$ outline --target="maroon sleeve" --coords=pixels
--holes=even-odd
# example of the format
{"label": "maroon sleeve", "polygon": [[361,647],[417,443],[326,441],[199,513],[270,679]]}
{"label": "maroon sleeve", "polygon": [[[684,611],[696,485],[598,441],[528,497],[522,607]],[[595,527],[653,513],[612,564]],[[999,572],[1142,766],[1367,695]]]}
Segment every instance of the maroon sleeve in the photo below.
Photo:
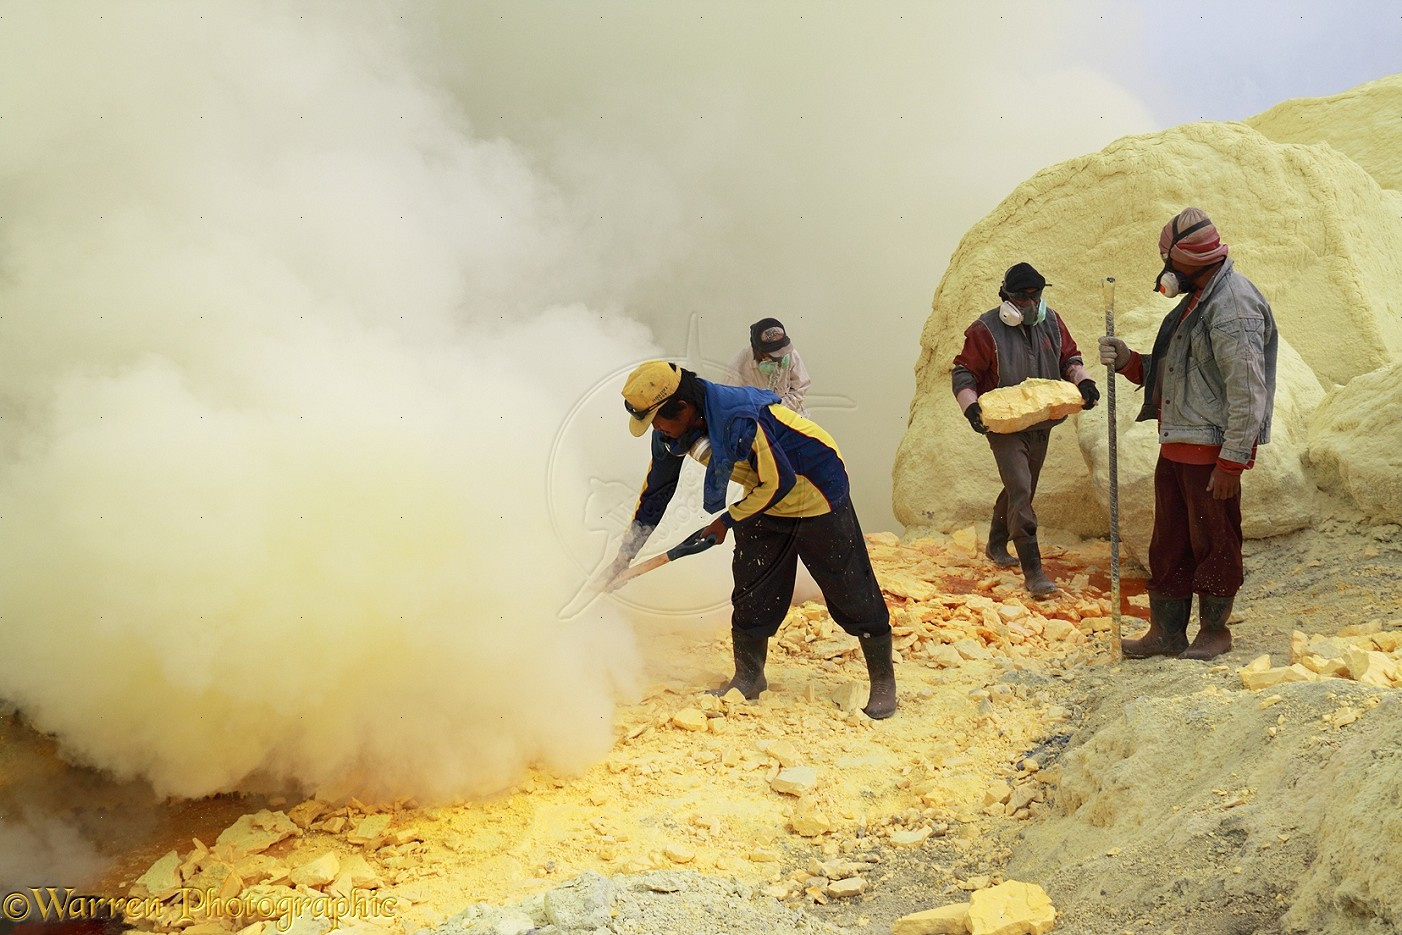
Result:
{"label": "maroon sleeve", "polygon": [[952,378],[953,390],[955,394],[966,388],[972,389],[981,394],[996,384],[996,350],[992,334],[981,321],[976,321],[964,331],[966,339],[963,348],[955,358]]}
{"label": "maroon sleeve", "polygon": [[1061,352],[1059,364],[1062,377],[1067,379],[1068,371],[1073,365],[1079,364],[1084,366],[1083,358],[1063,318],[1058,314],[1057,320],[1061,336]]}
{"label": "maroon sleeve", "polygon": [[1141,386],[1144,384],[1144,378],[1143,357],[1139,352],[1131,351],[1131,360],[1119,373],[1136,385]]}

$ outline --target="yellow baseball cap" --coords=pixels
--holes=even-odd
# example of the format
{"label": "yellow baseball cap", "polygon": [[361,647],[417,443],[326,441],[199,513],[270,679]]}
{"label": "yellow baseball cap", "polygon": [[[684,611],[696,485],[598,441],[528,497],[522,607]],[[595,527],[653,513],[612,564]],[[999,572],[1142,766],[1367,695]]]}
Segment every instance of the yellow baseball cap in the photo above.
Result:
{"label": "yellow baseball cap", "polygon": [[636,437],[643,435],[652,424],[658,410],[678,389],[681,379],[681,372],[675,365],[665,361],[648,361],[636,368],[628,377],[622,391],[626,408],[630,416],[629,425],[631,434]]}

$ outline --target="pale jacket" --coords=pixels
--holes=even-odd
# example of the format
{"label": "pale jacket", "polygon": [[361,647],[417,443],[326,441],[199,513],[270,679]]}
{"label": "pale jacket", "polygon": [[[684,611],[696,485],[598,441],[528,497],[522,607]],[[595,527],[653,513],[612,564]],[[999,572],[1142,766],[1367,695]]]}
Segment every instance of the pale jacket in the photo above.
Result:
{"label": "pale jacket", "polygon": [[809,375],[796,348],[790,348],[788,366],[780,366],[771,378],[760,373],[751,349],[747,346],[730,362],[729,371],[737,377],[737,385],[745,385],[770,390],[780,397],[784,405],[800,415],[807,417],[804,399],[811,382]]}
{"label": "pale jacket", "polygon": [[1254,446],[1270,441],[1278,350],[1278,334],[1270,305],[1253,284],[1234,270],[1234,262],[1229,258],[1205,286],[1196,309],[1179,323],[1191,295],[1185,296],[1165,318],[1152,352],[1143,357],[1145,401],[1136,421],[1159,420],[1159,443],[1189,443],[1221,446],[1220,458],[1245,465],[1251,459]]}

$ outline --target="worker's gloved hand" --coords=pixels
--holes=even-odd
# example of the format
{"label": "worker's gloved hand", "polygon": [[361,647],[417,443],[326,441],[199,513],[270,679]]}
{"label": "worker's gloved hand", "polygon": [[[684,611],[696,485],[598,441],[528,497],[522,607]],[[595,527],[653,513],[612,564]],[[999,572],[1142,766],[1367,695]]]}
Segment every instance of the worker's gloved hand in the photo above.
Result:
{"label": "worker's gloved hand", "polygon": [[621,540],[618,552],[613,560],[601,573],[598,580],[599,585],[606,588],[616,577],[628,568],[649,537],[655,527],[643,525],[635,522],[625,532]]}
{"label": "worker's gloved hand", "polygon": [[964,410],[964,414],[974,431],[980,434],[986,434],[988,430],[981,417],[981,406],[976,400]]}
{"label": "worker's gloved hand", "polygon": [[1101,336],[1098,340],[1101,364],[1112,365],[1117,372],[1122,370],[1130,364],[1132,352],[1122,339],[1112,336]]}
{"label": "worker's gloved hand", "polygon": [[681,542],[667,551],[669,556],[673,559],[702,552],[716,544],[718,540],[714,534],[709,534],[709,527],[696,531]]}
{"label": "worker's gloved hand", "polygon": [[1084,402],[1083,410],[1092,410],[1100,399],[1100,394],[1094,381],[1088,378],[1080,381],[1077,385]]}
{"label": "worker's gloved hand", "polygon": [[620,552],[598,577],[598,582],[601,587],[606,587],[620,574],[628,568],[633,557]]}

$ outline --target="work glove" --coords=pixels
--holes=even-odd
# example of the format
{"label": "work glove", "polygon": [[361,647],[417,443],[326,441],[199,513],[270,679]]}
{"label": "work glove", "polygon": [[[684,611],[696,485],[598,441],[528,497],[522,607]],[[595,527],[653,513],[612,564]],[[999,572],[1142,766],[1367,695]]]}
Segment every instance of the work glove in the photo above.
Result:
{"label": "work glove", "polygon": [[608,566],[604,568],[595,581],[595,585],[600,588],[606,588],[621,574],[631,565],[631,557],[619,552]]}
{"label": "work glove", "polygon": [[986,434],[988,430],[981,417],[981,408],[979,403],[975,401],[964,410],[964,414],[974,431],[980,434]]}
{"label": "work glove", "polygon": [[[668,550],[668,554],[671,559],[699,553],[708,549],[723,540],[726,527],[719,520],[696,531],[680,543]],[[719,537],[713,530],[717,528],[721,531]]]}
{"label": "work glove", "polygon": [[635,523],[631,523],[621,540],[619,550],[613,561],[604,571],[600,577],[600,583],[606,585],[628,568],[649,537],[655,527]]}
{"label": "work glove", "polygon": [[1083,409],[1087,411],[1094,408],[1100,398],[1100,394],[1094,381],[1088,378],[1080,381],[1077,385],[1083,399],[1084,403]]}
{"label": "work glove", "polygon": [[1101,364],[1112,365],[1117,373],[1130,364],[1132,352],[1122,339],[1112,336],[1101,336],[1098,341]]}

